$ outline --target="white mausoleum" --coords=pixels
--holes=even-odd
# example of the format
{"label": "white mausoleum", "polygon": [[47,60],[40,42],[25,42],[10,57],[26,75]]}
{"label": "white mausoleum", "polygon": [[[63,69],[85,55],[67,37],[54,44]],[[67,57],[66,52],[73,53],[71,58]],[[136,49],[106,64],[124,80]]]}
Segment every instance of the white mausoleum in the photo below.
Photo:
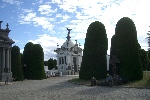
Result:
{"label": "white mausoleum", "polygon": [[15,43],[12,39],[9,38],[9,32],[12,30],[9,30],[8,25],[9,27],[8,22],[6,26],[7,26],[6,29],[1,29],[1,23],[4,21],[0,21],[0,81],[11,81],[12,79],[11,64],[11,52],[12,44]]}
{"label": "white mausoleum", "polygon": [[[57,53],[56,58],[57,56],[57,62],[58,72],[61,73],[63,74],[61,75],[73,75],[78,74],[81,66],[82,58],[82,49],[80,48],[80,44],[77,44],[77,39],[75,44],[71,41],[70,32],[73,29],[68,29],[67,27],[68,32],[68,36],[65,38],[67,38],[66,40],[61,47],[62,48],[58,48],[55,50],[53,51]],[[57,47],[59,46],[57,43]]]}

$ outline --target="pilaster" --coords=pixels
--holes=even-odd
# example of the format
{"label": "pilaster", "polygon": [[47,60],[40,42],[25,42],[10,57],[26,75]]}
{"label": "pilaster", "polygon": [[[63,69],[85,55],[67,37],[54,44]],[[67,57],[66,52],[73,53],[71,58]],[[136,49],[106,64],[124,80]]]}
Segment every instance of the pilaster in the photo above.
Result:
{"label": "pilaster", "polygon": [[5,63],[5,48],[3,48],[3,52],[2,56],[3,54],[2,63],[2,73],[4,73]]}
{"label": "pilaster", "polygon": [[9,49],[9,72],[11,72],[11,49]]}
{"label": "pilaster", "polygon": [[6,65],[6,66],[9,70],[9,47],[7,50],[7,55],[6,53],[7,57],[6,60],[7,58]]}

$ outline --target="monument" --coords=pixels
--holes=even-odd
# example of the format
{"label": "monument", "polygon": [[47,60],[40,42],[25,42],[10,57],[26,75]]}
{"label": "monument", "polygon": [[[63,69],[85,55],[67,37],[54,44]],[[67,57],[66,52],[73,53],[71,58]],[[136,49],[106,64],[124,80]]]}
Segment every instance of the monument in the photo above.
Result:
{"label": "monument", "polygon": [[79,72],[82,60],[82,48],[80,48],[81,45],[77,43],[77,40],[74,41],[76,41],[75,45],[71,40],[70,33],[72,29],[68,29],[67,27],[68,33],[68,34],[66,38],[67,38],[66,40],[61,47],[62,48],[58,48],[59,45],[57,43],[57,49],[53,51],[57,53],[56,58],[57,56],[57,62],[58,72],[61,73],[63,74],[61,75],[71,75],[78,74]]}
{"label": "monument", "polygon": [[12,81],[12,77],[11,66],[11,48],[13,43],[15,43],[15,42],[7,36],[9,36],[9,32],[12,30],[9,30],[8,26],[9,26],[7,22],[6,29],[1,29],[1,23],[4,21],[0,21],[0,81]]}

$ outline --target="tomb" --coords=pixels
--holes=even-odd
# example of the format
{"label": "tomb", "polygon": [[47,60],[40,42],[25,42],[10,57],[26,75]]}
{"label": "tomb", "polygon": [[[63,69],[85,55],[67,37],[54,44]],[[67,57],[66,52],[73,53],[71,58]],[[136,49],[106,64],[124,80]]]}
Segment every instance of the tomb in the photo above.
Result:
{"label": "tomb", "polygon": [[58,48],[59,45],[57,43],[57,49],[53,51],[57,53],[56,58],[57,56],[57,65],[58,71],[60,74],[61,75],[72,75],[79,74],[80,69],[82,60],[82,48],[79,47],[81,46],[79,42],[79,44],[77,44],[77,40],[74,41],[76,41],[75,45],[70,38],[71,38],[70,35],[70,31],[73,29],[68,29],[67,27],[68,33],[68,34],[66,38],[67,38],[66,40],[61,47],[62,48]]}
{"label": "tomb", "polygon": [[11,52],[12,44],[15,43],[12,39],[9,38],[9,32],[12,30],[9,30],[8,26],[9,26],[7,22],[6,29],[2,29],[1,27],[1,23],[4,21],[0,21],[0,81],[12,81],[12,77],[11,66]]}

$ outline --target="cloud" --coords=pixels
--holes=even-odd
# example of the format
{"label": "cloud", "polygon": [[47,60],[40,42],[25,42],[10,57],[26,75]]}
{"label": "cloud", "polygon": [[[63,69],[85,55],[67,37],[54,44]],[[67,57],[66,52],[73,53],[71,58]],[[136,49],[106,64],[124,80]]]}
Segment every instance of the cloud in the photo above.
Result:
{"label": "cloud", "polygon": [[[150,19],[150,14],[146,13],[149,12],[150,7],[148,2],[150,1],[146,0],[143,2],[144,1],[140,0],[131,0],[133,1],[125,0],[105,0],[101,1],[97,0],[92,1],[88,0],[77,0],[75,3],[74,0],[52,0],[52,2],[48,2],[44,3],[45,2],[41,0],[41,2],[37,9],[23,9],[22,12],[19,17],[19,22],[23,24],[33,24],[35,27],[40,26],[46,31],[44,32],[49,32],[49,31],[54,34],[52,35],[58,35],[59,33],[59,37],[63,37],[65,38],[64,34],[66,34],[66,29],[67,27],[72,29],[71,34],[70,34],[72,38],[70,39],[82,39],[84,43],[84,41],[86,34],[87,30],[90,24],[95,21],[99,21],[103,23],[105,27],[109,41],[108,40],[109,45],[108,49],[110,50],[111,38],[115,33],[115,28],[118,21],[123,17],[127,17],[131,18],[134,22],[136,26],[137,30],[137,34],[139,43],[144,47],[147,43],[146,39],[145,38],[150,22],[149,17]],[[47,47],[44,45],[47,41],[48,44],[50,40],[47,39],[46,36],[52,39],[52,37],[46,34],[43,35],[38,37],[40,38],[36,40],[32,40],[33,42],[40,43],[44,46],[46,54],[48,59],[48,51],[49,47]],[[41,42],[41,40],[46,41],[46,42]],[[51,51],[49,56],[52,55]],[[55,38],[56,40],[59,38]],[[55,48],[51,46],[53,49]],[[64,42],[63,40],[62,43]]]}
{"label": "cloud", "polygon": [[52,0],[52,4],[53,3],[61,4],[62,2],[62,0]]}
{"label": "cloud", "polygon": [[[73,29],[71,34],[74,34],[72,35],[73,37],[71,38],[76,38],[83,39],[85,38],[85,34],[90,23],[95,22],[93,21],[98,21],[102,22],[105,26],[107,34],[107,36],[109,40],[109,48],[107,49],[110,49],[111,38],[115,33],[115,27],[118,21],[123,17],[127,17],[131,18],[134,22],[137,28],[137,34],[139,41],[140,44],[141,42],[141,45],[147,45],[147,43],[145,40],[145,38],[141,38],[144,33],[144,37],[145,36],[148,29],[148,24],[150,24],[150,19],[149,21],[150,15],[146,13],[149,12],[150,7],[148,4],[148,0],[146,0],[147,2],[140,1],[135,0],[131,1],[125,0],[127,1],[119,0],[108,0],[101,2],[98,0],[94,2],[87,1],[81,0],[76,1],[78,2],[71,3],[74,1],[70,0],[69,1],[63,0],[63,2],[57,1],[59,2],[58,4],[59,8],[63,10],[65,12],[70,13],[70,12],[75,14],[73,18],[65,27],[68,27]],[[66,21],[63,18],[61,21],[62,23]],[[86,5],[85,3],[86,1]]]}
{"label": "cloud", "polygon": [[1,3],[0,8],[5,8],[6,6],[6,4],[2,4]]}
{"label": "cloud", "polygon": [[55,26],[51,24],[48,18],[42,17],[35,17],[34,19],[33,17],[33,22],[34,26],[41,26],[45,29],[47,29],[51,31],[54,31],[52,30],[53,28]]}
{"label": "cloud", "polygon": [[[20,18],[24,20],[19,22],[21,23],[20,24],[30,24],[36,16],[36,13],[29,13],[25,16],[22,14],[20,14]],[[24,23],[24,22],[25,22],[26,23]]]}
{"label": "cloud", "polygon": [[56,17],[62,17],[62,14],[56,14]]}
{"label": "cloud", "polygon": [[22,1],[18,0],[2,0],[2,2],[3,2],[11,4],[19,5],[23,3]]}
{"label": "cloud", "polygon": [[43,0],[37,0],[39,4],[40,3],[43,3]]}
{"label": "cloud", "polygon": [[52,7],[49,5],[40,5],[38,11],[43,15],[51,16],[52,14],[57,12],[57,8],[53,10],[52,11]]}
{"label": "cloud", "polygon": [[38,14],[34,11],[30,9],[22,9],[23,12],[19,15],[19,23],[22,24],[33,24],[36,28],[38,26],[42,26],[42,28],[47,30],[50,31],[52,32],[50,33],[56,33],[53,31],[54,25],[51,24],[52,21],[55,21],[55,18],[44,17],[40,17],[36,15]]}
{"label": "cloud", "polygon": [[57,38],[58,37],[53,37],[47,34],[42,34],[44,35],[38,35],[39,38],[35,40],[29,40],[29,42],[31,42],[35,44],[40,44],[42,46],[44,53],[44,59],[47,60],[50,58],[52,58],[56,57],[56,53],[54,51],[57,47],[57,43],[61,46],[65,41],[65,39]]}

